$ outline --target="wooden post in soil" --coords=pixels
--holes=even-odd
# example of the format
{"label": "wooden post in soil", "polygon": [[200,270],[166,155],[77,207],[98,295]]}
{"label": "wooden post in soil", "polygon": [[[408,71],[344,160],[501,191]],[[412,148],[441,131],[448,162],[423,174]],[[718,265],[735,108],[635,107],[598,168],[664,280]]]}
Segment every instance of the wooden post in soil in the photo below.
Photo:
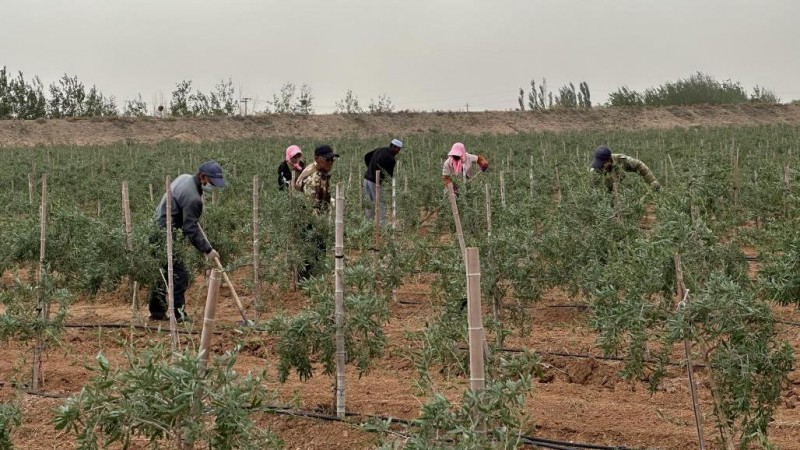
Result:
{"label": "wooden post in soil", "polygon": [[[485,340],[481,311],[480,269],[479,254],[478,248],[472,247],[466,249],[467,308],[469,337],[470,365],[470,388],[475,394],[485,390],[484,350]],[[476,425],[477,432],[486,432],[486,424],[483,417],[473,417],[473,421]],[[478,410],[474,410],[472,414],[478,414]]]}
{"label": "wooden post in soil", "polygon": [[[392,176],[392,184],[391,182],[392,190],[392,230],[396,232],[397,228],[397,213],[396,190],[396,178]],[[392,292],[392,301],[395,302],[397,301],[397,289],[393,287]]]}
{"label": "wooden post in soil", "polygon": [[[699,449],[705,450],[705,444],[702,420],[702,413],[697,395],[697,390],[694,378],[694,373],[690,345],[688,339],[683,340],[687,365],[689,382],[696,427],[698,435]],[[676,275],[676,289],[678,305],[678,309],[685,307],[688,295],[688,291],[685,286],[683,280],[681,257],[679,254],[674,254],[674,260]]]}
{"label": "wooden post in soil", "polygon": [[531,167],[529,170],[530,195],[532,199],[534,195],[534,175],[533,170]]}
{"label": "wooden post in soil", "polygon": [[789,220],[789,200],[791,192],[790,180],[789,173],[789,166],[788,164],[784,166],[783,175],[784,189],[783,202],[784,218]]}
{"label": "wooden post in soil", "polygon": [[452,182],[447,184],[448,195],[453,216],[456,230],[456,234],[458,241],[462,258],[462,261],[466,262],[466,249],[464,236],[457,204]]}
{"label": "wooden post in soil", "polygon": [[344,327],[344,284],[343,280],[344,266],[344,196],[339,183],[336,187],[335,244],[335,323],[336,329],[335,333],[336,357],[336,409],[337,417],[345,418],[345,365],[346,361]]}
{"label": "wooden post in soil", "polygon": [[[49,316],[49,300],[46,296],[45,292],[44,283],[46,240],[47,206],[47,174],[42,174],[42,192],[40,210],[40,251],[38,268],[37,273],[37,281],[40,291],[40,297],[38,309],[40,317],[45,329]],[[38,392],[40,388],[40,380],[42,379],[41,368],[41,356],[44,344],[44,331],[41,330],[37,332],[34,350],[34,356],[31,388],[33,392]]]}
{"label": "wooden post in soil", "polygon": [[374,246],[373,250],[374,258],[374,288],[376,293],[378,293],[380,280],[379,279],[378,273],[380,258],[381,232],[381,187],[380,170],[375,170],[375,186],[373,210],[374,214]]}
{"label": "wooden post in soil", "polygon": [[297,227],[295,205],[295,189],[296,175],[294,169],[291,172],[291,184],[288,188],[288,192],[290,208],[291,235],[286,242],[286,254],[289,268],[290,286],[292,292],[297,292],[297,285],[298,271],[295,260],[292,256],[292,252],[295,247],[294,242]]}
{"label": "wooden post in soil", "polygon": [[33,203],[33,173],[29,172],[28,176],[29,204],[31,207]]}
{"label": "wooden post in soil", "polygon": [[554,166],[555,172],[555,200],[557,205],[560,205],[562,200],[562,193],[560,180],[560,176],[558,166]]}
{"label": "wooden post in soil", "polygon": [[[219,289],[221,282],[221,272],[217,269],[212,269],[209,277],[207,298],[205,307],[199,348],[198,353],[198,375],[201,379],[205,376],[210,358],[210,344],[214,329],[214,323]],[[202,403],[199,386],[195,393],[195,397],[191,412],[192,417],[199,417],[201,413]],[[191,439],[181,440],[178,448],[182,450],[194,449],[195,442]]]}
{"label": "wooden post in soil", "polygon": [[504,209],[506,206],[505,184],[504,172],[501,171],[499,180],[500,184],[501,204],[501,205]]}
{"label": "wooden post in soil", "polygon": [[739,204],[739,153],[738,148],[735,147],[735,142],[736,141],[732,140],[731,148],[733,160],[732,165],[732,188],[734,208],[738,210]]}
{"label": "wooden post in soil", "polygon": [[178,342],[177,329],[177,325],[174,307],[174,272],[173,249],[172,209],[173,205],[171,188],[169,175],[166,179],[166,236],[167,258],[167,305],[171,339],[171,347],[173,354],[177,349]]}
{"label": "wooden post in soil", "polygon": [[149,185],[149,195],[151,205],[154,201],[153,186],[151,182]]}
{"label": "wooden post in soil", "polygon": [[[133,251],[132,232],[132,227],[128,181],[122,181],[122,199],[123,215],[126,239],[126,249],[130,256]],[[140,322],[139,305],[137,296],[138,290],[138,282],[133,280],[131,291],[131,300],[132,322]]]}
{"label": "wooden post in soil", "polygon": [[211,270],[208,287],[208,291],[201,334],[199,353],[199,372],[201,377],[205,374],[210,357],[210,342],[214,331],[215,315],[218,299],[218,295],[221,282],[221,271],[215,268]]}
{"label": "wooden post in soil", "polygon": [[491,206],[489,188],[488,184],[484,185],[485,189],[485,207],[486,211],[487,231],[487,237],[491,238],[492,231],[491,212]]}
{"label": "wooden post in soil", "polygon": [[255,320],[258,321],[261,313],[260,289],[259,252],[259,180],[257,174],[253,178],[253,187],[252,191],[253,203],[253,286],[253,301],[255,313]]}

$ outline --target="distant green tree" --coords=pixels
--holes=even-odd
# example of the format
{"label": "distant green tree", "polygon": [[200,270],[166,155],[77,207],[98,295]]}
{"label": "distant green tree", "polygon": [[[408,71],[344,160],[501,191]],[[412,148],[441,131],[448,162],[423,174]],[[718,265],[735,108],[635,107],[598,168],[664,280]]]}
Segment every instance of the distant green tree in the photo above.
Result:
{"label": "distant green tree", "polygon": [[542,104],[538,100],[537,91],[534,79],[531,79],[530,86],[530,90],[527,96],[527,101],[528,109],[532,111],[542,109]]}
{"label": "distant green tree", "polygon": [[626,86],[623,86],[617,90],[611,93],[609,97],[609,104],[612,106],[644,106],[644,100],[641,94],[635,91],[630,89]]}
{"label": "distant green tree", "polygon": [[292,113],[296,90],[296,86],[292,83],[288,82],[281,87],[280,94],[273,94],[273,100],[268,104],[271,104],[275,113]]}
{"label": "distant green tree", "polygon": [[147,105],[143,100],[140,93],[137,98],[132,100],[128,100],[125,104],[123,112],[124,115],[130,117],[141,117],[147,115],[147,111],[148,109]]}
{"label": "distant green tree", "polygon": [[567,85],[562,86],[559,90],[558,96],[554,98],[555,105],[560,107],[567,108],[577,108],[578,102],[576,91],[574,84],[571,82]]}
{"label": "distant green tree", "polygon": [[588,109],[592,107],[590,90],[587,82],[584,81],[579,84],[578,105],[579,107]]}
{"label": "distant green tree", "polygon": [[10,95],[9,81],[7,74],[7,70],[5,66],[0,70],[0,119],[4,119],[11,118],[12,110],[12,105]]}
{"label": "distant green tree", "polygon": [[303,84],[300,90],[300,92],[296,103],[293,107],[293,111],[294,113],[306,115],[313,114],[313,97],[311,89],[307,84]]}
{"label": "distant green tree", "polygon": [[17,78],[11,80],[8,85],[8,98],[12,109],[11,116],[18,119],[34,119],[46,117],[47,113],[47,102],[44,94],[42,81],[37,77],[34,77],[30,83],[26,82],[22,72],[20,71]]}
{"label": "distant green tree", "polygon": [[360,105],[357,96],[353,93],[352,89],[348,89],[345,94],[344,98],[340,100],[335,102],[335,113],[347,113],[345,114],[363,113],[363,110]]}
{"label": "distant green tree", "polygon": [[774,92],[774,91],[756,85],[753,90],[753,94],[749,97],[751,102],[763,103],[776,104],[780,103],[780,100]]}
{"label": "distant green tree", "polygon": [[223,80],[215,86],[215,92],[212,92],[210,96],[210,114],[217,116],[230,116],[234,114],[237,102],[234,96],[234,90],[232,81],[229,77],[228,81]]}
{"label": "distant green tree", "polygon": [[368,105],[368,109],[370,113],[390,113],[394,111],[394,106],[389,96],[386,93],[379,95],[377,102],[372,99],[370,100],[370,104]]}
{"label": "distant green tree", "polygon": [[177,84],[175,90],[172,91],[172,98],[170,102],[170,111],[173,116],[188,116],[192,115],[190,104],[192,93],[192,82],[188,80],[183,80]]}
{"label": "distant green tree", "polygon": [[518,101],[519,107],[519,111],[525,111],[525,93],[523,88],[519,88],[519,93],[517,101]]}

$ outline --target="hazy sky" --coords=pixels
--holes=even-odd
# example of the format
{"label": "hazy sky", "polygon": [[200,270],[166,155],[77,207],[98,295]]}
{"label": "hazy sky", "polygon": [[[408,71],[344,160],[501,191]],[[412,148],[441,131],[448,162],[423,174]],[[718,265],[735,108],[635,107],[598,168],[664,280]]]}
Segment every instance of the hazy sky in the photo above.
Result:
{"label": "hazy sky", "polygon": [[756,84],[772,89],[784,102],[800,98],[800,0],[225,0],[0,0],[0,64],[15,72],[21,69],[27,77],[39,75],[46,86],[66,72],[118,99],[118,105],[140,93],[149,106],[157,97],[168,99],[177,82],[188,78],[196,89],[206,92],[222,79],[231,78],[241,95],[254,98],[260,111],[285,82],[311,85],[316,113],[332,112],[335,104],[351,88],[364,106],[385,92],[398,109],[446,109],[515,109],[518,89],[544,77],[552,91],[569,82],[589,84],[594,104],[607,102],[608,94],[624,84],[639,91],[701,71],[720,80],[740,81],[749,92]]}

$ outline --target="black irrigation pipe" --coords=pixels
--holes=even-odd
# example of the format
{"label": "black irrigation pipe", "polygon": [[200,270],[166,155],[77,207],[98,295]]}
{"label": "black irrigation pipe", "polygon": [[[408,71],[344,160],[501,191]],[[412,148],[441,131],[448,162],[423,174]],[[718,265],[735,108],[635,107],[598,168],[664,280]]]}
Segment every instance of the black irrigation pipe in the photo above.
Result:
{"label": "black irrigation pipe", "polygon": [[[598,450],[628,450],[626,446],[608,446],[592,444],[577,443],[540,438],[533,436],[522,435],[520,441],[526,444],[557,450],[593,449]],[[263,406],[254,410],[270,413],[304,417],[328,421],[347,422],[345,419],[316,411],[307,411],[278,406]],[[347,417],[360,417],[373,418],[402,424],[408,427],[414,425],[418,421],[389,416],[368,414],[353,412],[346,412]],[[27,389],[27,385],[15,383],[0,382],[0,387],[9,384],[14,387],[25,387],[24,392],[30,395],[48,398],[56,398],[61,399],[69,397],[75,393],[59,393],[37,392]]]}
{"label": "black irrigation pipe", "polygon": [[[117,328],[121,329],[126,328],[126,329],[133,328],[141,330],[160,331],[168,332],[169,328],[159,327],[155,327],[143,325],[136,325],[115,323],[93,324],[80,324],[70,323],[64,325],[64,328]],[[192,334],[201,334],[201,330],[193,330],[177,329],[177,333]],[[213,335],[220,335],[225,334],[221,331],[214,331]]]}
{"label": "black irrigation pipe", "polygon": [[[588,449],[605,450],[625,450],[629,447],[621,446],[606,446],[602,445],[577,443],[540,438],[533,436],[521,435],[521,442],[531,445],[558,450]],[[298,416],[312,418],[329,421],[348,422],[342,418],[326,414],[316,411],[306,411],[277,406],[266,406],[258,409],[267,412],[273,412],[279,414]],[[362,417],[378,419],[385,421],[389,421],[409,426],[415,425],[417,421],[389,416],[368,414],[353,412],[345,412],[346,417]]]}
{"label": "black irrigation pipe", "polygon": [[[584,359],[593,359],[620,362],[624,362],[626,358],[618,357],[609,357],[587,354],[577,354],[565,352],[556,352],[532,350],[533,353],[550,356],[575,358]],[[528,351],[528,350],[513,348],[502,348],[493,350],[507,353],[522,353]],[[685,363],[680,363],[669,361],[668,360],[667,365],[674,366],[685,366]],[[657,363],[658,361],[650,359],[647,359],[643,362],[652,363]],[[705,364],[693,364],[693,367],[705,367]],[[458,347],[458,349],[464,351],[469,349],[466,347]]]}

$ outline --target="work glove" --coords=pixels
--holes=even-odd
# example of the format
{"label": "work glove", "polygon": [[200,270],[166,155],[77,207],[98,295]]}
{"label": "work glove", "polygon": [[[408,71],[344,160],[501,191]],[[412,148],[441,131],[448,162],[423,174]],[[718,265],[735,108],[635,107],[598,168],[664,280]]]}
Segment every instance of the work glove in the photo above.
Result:
{"label": "work glove", "polygon": [[654,181],[652,183],[651,181],[650,187],[654,190],[652,191],[659,192],[661,189],[661,187],[658,181]]}
{"label": "work glove", "polygon": [[207,253],[206,254],[206,258],[208,262],[213,263],[215,262],[215,259],[219,259],[220,257],[219,253],[216,250],[212,249]]}

